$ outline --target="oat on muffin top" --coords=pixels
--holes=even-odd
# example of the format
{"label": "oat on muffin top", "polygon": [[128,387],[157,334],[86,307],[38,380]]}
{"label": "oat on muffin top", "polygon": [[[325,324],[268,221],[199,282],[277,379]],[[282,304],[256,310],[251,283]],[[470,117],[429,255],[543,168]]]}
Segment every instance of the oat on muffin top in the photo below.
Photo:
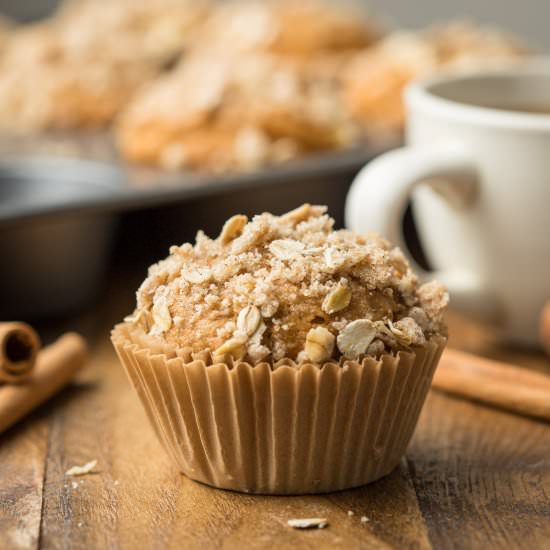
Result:
{"label": "oat on muffin top", "polygon": [[228,355],[254,363],[264,360],[276,361],[283,358],[320,363],[342,357],[356,359],[366,354],[374,356],[422,344],[433,335],[446,333],[442,315],[448,301],[447,290],[437,282],[419,285],[402,252],[377,235],[364,236],[347,230],[333,230],[334,220],[326,214],[326,207],[306,204],[279,217],[265,212],[249,221],[246,216],[238,215],[229,219],[216,239],[211,239],[199,230],[194,246],[188,243],[172,247],[167,258],[151,267],[147,278],[138,290],[136,312],[125,320],[142,327],[152,336],[182,347],[189,347],[196,351],[208,349],[216,356]]}

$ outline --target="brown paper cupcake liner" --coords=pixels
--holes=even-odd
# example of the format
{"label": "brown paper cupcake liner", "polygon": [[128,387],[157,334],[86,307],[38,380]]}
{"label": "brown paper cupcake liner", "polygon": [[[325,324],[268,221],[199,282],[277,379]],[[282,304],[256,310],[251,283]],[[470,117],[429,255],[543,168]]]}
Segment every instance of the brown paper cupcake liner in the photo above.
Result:
{"label": "brown paper cupcake liner", "polygon": [[413,432],[446,340],[437,336],[415,351],[383,355],[380,359],[366,358],[361,362],[347,361],[322,365],[299,364],[285,358],[275,364],[263,363],[253,366],[244,362],[214,363],[208,352],[196,354],[160,343],[127,323],[114,328],[112,340],[121,361],[144,406],[148,416],[162,444],[183,473],[193,479],[216,487],[254,493],[285,494],[321,493],[360,486],[380,478],[393,470],[404,454]]}

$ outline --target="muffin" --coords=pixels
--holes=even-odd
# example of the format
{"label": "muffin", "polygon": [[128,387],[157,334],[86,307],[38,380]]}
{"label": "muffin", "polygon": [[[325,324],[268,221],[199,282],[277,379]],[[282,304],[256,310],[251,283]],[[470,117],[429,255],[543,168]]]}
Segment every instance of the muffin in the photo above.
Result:
{"label": "muffin", "polygon": [[329,2],[321,0],[304,0],[297,2],[290,0],[265,0],[261,2],[248,0],[227,1],[213,9],[205,23],[197,33],[196,48],[203,50],[212,50],[227,53],[261,52],[296,58],[303,58],[330,53],[357,50],[368,46],[378,39],[381,33],[377,24],[350,3],[342,2],[337,8]]}
{"label": "muffin", "polygon": [[153,266],[137,292],[137,309],[112,331],[112,341],[162,443],[182,472],[191,478],[218,487],[255,493],[296,494],[334,491],[362,485],[392,472],[405,452],[447,338],[442,314],[449,300],[446,288],[435,282],[419,285],[402,253],[377,235],[364,236],[345,230],[335,231],[325,208],[306,204],[284,215],[260,214],[249,221],[241,214],[228,219],[216,240],[198,232],[195,245],[172,246],[169,257]]}
{"label": "muffin", "polygon": [[520,39],[512,34],[490,26],[480,26],[468,21],[454,21],[449,23],[437,25],[429,30],[427,35],[435,47],[440,64],[447,69],[465,69],[482,65],[486,66],[516,60],[522,56],[532,53]]}
{"label": "muffin", "polygon": [[182,52],[188,47],[191,36],[208,11],[206,0],[161,0],[154,2],[80,0],[67,3],[59,13],[39,23],[17,27],[11,32],[3,45],[0,61],[0,128],[16,132],[36,132],[54,129],[78,129],[107,127],[139,88],[174,64]]}
{"label": "muffin", "polygon": [[202,53],[189,56],[174,71],[152,83],[135,96],[117,122],[117,142],[123,156],[128,160],[175,170],[183,168],[199,169],[216,172],[234,169],[247,170],[283,162],[309,152],[342,148],[351,144],[356,137],[357,129],[340,99],[336,84],[326,78],[327,66],[314,63],[304,66],[276,56],[250,53],[237,56]]}
{"label": "muffin", "polygon": [[438,65],[437,55],[432,43],[419,33],[399,31],[390,34],[374,47],[359,53],[351,59],[344,71],[343,96],[352,113],[372,131],[402,129],[405,121],[405,113],[402,95],[406,85],[414,79],[433,73]]}
{"label": "muffin", "polygon": [[80,0],[66,2],[53,21],[66,48],[78,55],[82,54],[87,57],[133,63],[138,60],[142,64],[159,68],[169,65],[191,46],[200,27],[209,15],[212,8],[210,0],[155,0],[151,2],[137,2],[133,0]]}
{"label": "muffin", "polygon": [[0,60],[0,129],[15,133],[34,133],[46,130],[82,128],[100,128],[106,126],[138,87],[155,73],[140,64],[93,59],[67,50],[57,34],[45,23],[18,30],[5,47],[4,54]]}
{"label": "muffin", "polygon": [[497,65],[515,60],[529,51],[514,37],[490,27],[483,27],[467,22],[453,22],[421,31],[397,31],[390,33],[371,48],[367,48],[351,57],[344,71],[343,97],[350,110],[371,132],[403,129],[405,122],[405,110],[402,97],[404,89],[412,80],[432,75],[441,70],[449,71],[491,65]]}

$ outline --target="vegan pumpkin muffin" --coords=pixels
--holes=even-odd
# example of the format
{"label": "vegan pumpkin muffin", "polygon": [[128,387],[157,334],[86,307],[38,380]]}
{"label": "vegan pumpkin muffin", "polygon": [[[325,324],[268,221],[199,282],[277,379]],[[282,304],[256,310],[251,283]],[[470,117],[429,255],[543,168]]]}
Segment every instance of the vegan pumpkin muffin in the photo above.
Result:
{"label": "vegan pumpkin muffin", "polygon": [[271,493],[310,493],[343,489],[370,482],[392,471],[406,449],[445,342],[446,331],[442,316],[449,297],[444,287],[435,282],[419,285],[402,253],[377,235],[362,236],[345,230],[336,231],[324,207],[305,205],[284,215],[261,214],[250,220],[240,215],[229,218],[216,240],[199,232],[195,243],[172,247],[168,258],[151,267],[147,278],[138,290],[136,311],[113,331],[112,339],[121,360],[167,450],[185,475],[215,486],[244,491]]}

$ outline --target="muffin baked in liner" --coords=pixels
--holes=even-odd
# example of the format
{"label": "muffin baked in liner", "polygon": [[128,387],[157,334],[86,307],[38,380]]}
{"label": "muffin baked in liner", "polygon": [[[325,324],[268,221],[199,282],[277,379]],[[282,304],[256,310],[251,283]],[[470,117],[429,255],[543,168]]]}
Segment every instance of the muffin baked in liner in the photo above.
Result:
{"label": "muffin baked in liner", "polygon": [[194,353],[148,335],[140,328],[127,322],[116,326],[112,333],[112,340],[121,361],[163,446],[183,473],[193,479],[215,487],[253,493],[280,494],[322,493],[356,487],[376,480],[390,473],[399,463],[411,438],[438,362],[446,343],[445,337],[433,336],[423,345],[414,347],[411,351],[383,354],[378,360],[369,356],[360,361],[342,360],[321,365],[284,359],[274,363],[264,362],[254,365],[233,360],[229,355],[216,364],[208,351]]}

